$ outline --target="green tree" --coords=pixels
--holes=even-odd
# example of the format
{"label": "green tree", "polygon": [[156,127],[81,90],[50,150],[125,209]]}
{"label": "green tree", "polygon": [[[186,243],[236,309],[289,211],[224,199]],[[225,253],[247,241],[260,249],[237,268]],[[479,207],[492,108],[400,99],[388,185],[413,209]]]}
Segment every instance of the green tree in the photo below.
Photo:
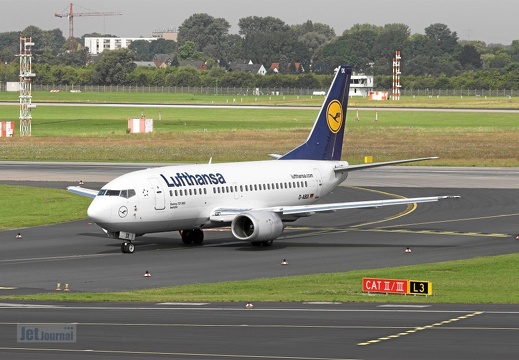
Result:
{"label": "green tree", "polygon": [[186,41],[185,43],[178,47],[177,54],[180,60],[198,60],[202,58],[202,53],[201,53],[196,50],[196,46],[194,42],[190,41]]}
{"label": "green tree", "polygon": [[321,84],[317,76],[313,73],[306,73],[297,77],[295,84],[296,87],[303,88],[320,88]]}
{"label": "green tree", "polygon": [[379,32],[373,46],[374,67],[376,74],[384,74],[388,75],[392,73],[392,60],[394,57],[397,50],[401,50],[405,47],[410,35],[410,29],[406,24],[394,23],[392,24],[386,24]]}
{"label": "green tree", "polygon": [[337,66],[344,64],[350,64],[354,70],[358,71],[359,69],[363,69],[366,63],[364,59],[357,54],[348,39],[348,35],[344,36],[341,36],[329,43],[318,49],[313,60],[313,71],[317,73],[326,74],[331,74]]}
{"label": "green tree", "polygon": [[[249,59],[258,64],[262,64],[268,68],[274,62],[284,63],[280,70],[284,72],[290,71],[290,68],[295,69],[294,63],[302,63],[305,67],[310,63],[312,54],[308,46],[299,38],[300,28],[292,28],[279,19],[271,17],[248,17],[239,20],[240,34],[244,36],[242,50],[242,58]],[[323,27],[316,27],[320,29]]]}
{"label": "green tree", "polygon": [[60,64],[75,66],[81,67],[86,65],[89,57],[88,50],[85,48],[82,49],[77,51],[71,52],[67,52],[63,53],[56,57],[55,63]]}
{"label": "green tree", "polygon": [[222,78],[219,83],[219,86],[224,87],[254,87],[255,83],[255,79],[254,75],[247,72],[241,71],[236,71],[234,72],[230,72],[226,74]]}
{"label": "green tree", "polygon": [[177,86],[191,87],[200,86],[200,71],[194,67],[190,66],[183,67],[179,67],[174,77],[174,85]]}
{"label": "green tree", "polygon": [[514,40],[511,45],[510,47],[510,51],[509,51],[512,61],[519,63],[519,40]]}
{"label": "green tree", "polygon": [[133,62],[132,52],[128,49],[117,49],[119,50],[103,51],[101,58],[95,66],[97,83],[103,85],[122,85],[126,84],[128,76],[135,68],[136,66]]}
{"label": "green tree", "polygon": [[57,29],[46,31],[32,25],[25,28],[21,33],[22,37],[31,37],[34,44],[32,51],[34,57],[33,62],[37,63],[41,61],[41,59],[52,58],[63,52],[66,47],[66,40],[62,34],[61,30]]}
{"label": "green tree", "polygon": [[183,22],[178,31],[178,43],[179,47],[183,46],[186,42],[194,42],[197,51],[202,52],[208,51],[210,55],[219,58],[224,57],[225,41],[230,25],[224,18],[215,18],[207,14],[202,14],[194,14]]}
{"label": "green tree", "polygon": [[19,52],[19,32],[5,32],[0,34],[0,58],[2,62],[10,62],[15,59]]}
{"label": "green tree", "polygon": [[496,54],[489,60],[487,64],[489,68],[494,69],[501,69],[511,64],[512,63],[512,59],[510,55],[503,51]]}
{"label": "green tree", "polygon": [[18,81],[19,79],[19,66],[17,62],[13,61],[10,62],[4,61],[0,64],[1,73],[0,82],[14,81]]}
{"label": "green tree", "polygon": [[239,19],[238,25],[239,27],[239,34],[246,38],[249,36],[259,33],[270,33],[283,32],[287,30],[288,26],[280,19],[269,16],[265,17],[250,16],[250,17],[243,18]]}
{"label": "green tree", "polygon": [[481,56],[475,46],[466,44],[462,48],[459,57],[459,61],[464,68],[470,70],[475,69],[479,69],[482,67],[482,63]]}
{"label": "green tree", "polygon": [[235,34],[231,34],[225,37],[224,46],[224,51],[225,55],[217,60],[223,60],[221,59],[233,61],[242,58],[244,41],[240,35]]}
{"label": "green tree", "polygon": [[438,56],[443,56],[451,54],[454,52],[458,43],[458,37],[456,32],[451,32],[447,25],[439,23],[431,25],[425,29],[425,33],[429,40],[429,44],[434,53],[433,55]]}
{"label": "green tree", "polygon": [[294,49],[289,43],[295,40],[294,33],[289,33],[290,27],[281,20],[273,17],[255,17],[240,18],[239,23],[239,34],[243,36],[242,58],[253,60],[254,63],[265,65],[268,69],[273,62],[279,62],[283,58],[291,59],[286,55]]}
{"label": "green tree", "polygon": [[336,37],[335,32],[330,26],[320,23],[313,23],[309,20],[301,25],[294,25],[289,28],[294,33],[297,38],[297,40],[305,50],[310,54],[299,57],[304,58],[311,57],[313,54],[319,47],[335,38]]}
{"label": "green tree", "polygon": [[173,54],[176,50],[176,42],[171,40],[161,39],[151,41],[143,40],[136,40],[131,43],[128,48],[133,51],[135,60],[138,61],[152,61],[156,54]]}
{"label": "green tree", "polygon": [[177,43],[175,42],[176,41],[163,39],[161,38],[150,42],[150,56],[151,54],[150,60],[152,59],[154,55],[159,54],[172,54],[176,51],[177,47]]}
{"label": "green tree", "polygon": [[372,66],[368,63],[372,63],[376,57],[374,51],[375,43],[381,29],[381,28],[356,24],[350,29],[344,32],[342,36],[343,40],[349,44],[355,52],[356,63],[354,70],[358,72],[366,72],[367,68]]}
{"label": "green tree", "polygon": [[150,42],[146,40],[135,40],[127,47],[133,52],[134,60],[137,61],[150,61],[152,57],[152,55],[150,58]]}

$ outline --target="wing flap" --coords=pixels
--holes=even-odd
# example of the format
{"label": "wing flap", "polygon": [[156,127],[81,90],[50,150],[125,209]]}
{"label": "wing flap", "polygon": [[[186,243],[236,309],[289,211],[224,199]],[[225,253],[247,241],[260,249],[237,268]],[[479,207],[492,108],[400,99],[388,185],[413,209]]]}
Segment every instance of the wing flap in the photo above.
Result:
{"label": "wing flap", "polygon": [[369,208],[375,208],[385,206],[403,205],[407,204],[416,203],[434,202],[446,199],[451,199],[460,198],[460,196],[452,196],[447,196],[422,197],[414,198],[393,199],[385,200],[376,200],[352,202],[336,203],[321,204],[298,206],[289,206],[281,209],[281,213],[284,215],[308,216],[304,214],[316,212],[329,212],[339,210]]}

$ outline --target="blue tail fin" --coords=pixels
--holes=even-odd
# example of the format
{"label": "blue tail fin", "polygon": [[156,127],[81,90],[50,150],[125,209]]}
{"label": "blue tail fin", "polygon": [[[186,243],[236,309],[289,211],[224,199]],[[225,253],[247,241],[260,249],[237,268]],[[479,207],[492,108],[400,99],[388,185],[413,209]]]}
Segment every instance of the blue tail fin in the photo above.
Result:
{"label": "blue tail fin", "polygon": [[342,149],[350,82],[351,74],[351,67],[347,65],[343,65],[338,68],[322,107],[306,142],[294,149],[279,158],[279,160],[291,160],[295,159],[318,160],[340,160]]}

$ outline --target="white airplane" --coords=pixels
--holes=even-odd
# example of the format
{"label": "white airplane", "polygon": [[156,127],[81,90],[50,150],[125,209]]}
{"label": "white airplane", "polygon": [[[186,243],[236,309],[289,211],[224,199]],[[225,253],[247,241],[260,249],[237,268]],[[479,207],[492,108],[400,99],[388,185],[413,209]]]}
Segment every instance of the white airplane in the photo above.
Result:
{"label": "white airplane", "polygon": [[334,79],[308,138],[304,143],[283,155],[270,154],[275,160],[229,163],[216,163],[159,167],[131,172],[112,180],[98,191],[76,186],[66,188],[71,192],[94,198],[87,211],[89,217],[111,237],[122,239],[121,252],[133,253],[135,248],[132,242],[136,237],[148,233],[180,231],[183,243],[202,244],[204,235],[202,230],[230,225],[234,238],[250,242],[254,245],[270,246],[282,233],[286,223],[320,212],[329,212],[342,209],[373,208],[381,206],[428,202],[454,198],[459,196],[442,196],[320,204],[314,203],[331,192],[347,178],[349,172],[369,168],[432,159],[436,157],[431,157],[355,165],[340,160],[342,148],[351,73],[350,66],[340,66],[336,71]]}

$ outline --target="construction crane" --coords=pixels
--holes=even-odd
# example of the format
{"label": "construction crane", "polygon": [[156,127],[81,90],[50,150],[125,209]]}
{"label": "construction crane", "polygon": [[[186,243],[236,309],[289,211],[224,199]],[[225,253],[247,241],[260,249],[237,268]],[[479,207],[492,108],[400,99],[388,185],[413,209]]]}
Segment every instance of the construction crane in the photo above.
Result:
{"label": "construction crane", "polygon": [[69,35],[68,39],[69,43],[69,50],[72,51],[74,50],[74,20],[73,22],[74,17],[91,16],[110,16],[123,15],[119,12],[98,12],[94,11],[90,12],[85,12],[73,13],[73,5],[74,4],[70,3],[70,9],[68,13],[55,13],[54,16],[61,18],[69,18]]}

